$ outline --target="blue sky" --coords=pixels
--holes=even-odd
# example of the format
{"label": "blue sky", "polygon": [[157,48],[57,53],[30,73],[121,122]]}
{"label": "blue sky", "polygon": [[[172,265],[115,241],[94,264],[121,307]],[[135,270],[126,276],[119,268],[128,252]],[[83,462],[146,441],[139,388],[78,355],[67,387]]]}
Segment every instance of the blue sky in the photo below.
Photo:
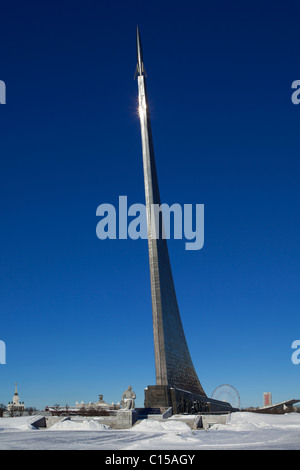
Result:
{"label": "blue sky", "polygon": [[100,203],[117,204],[120,195],[128,195],[128,204],[144,203],[142,156],[137,105],[137,84],[133,79],[136,63],[136,24],[140,27],[146,68],[155,152],[162,200],[167,203],[205,204],[205,244],[201,251],[185,251],[184,240],[170,240],[169,247],[180,312],[194,365],[207,396],[221,383],[229,383],[239,390],[242,406],[262,405],[263,392],[271,390],[274,402],[300,396],[300,367],[291,363],[291,342],[300,338],[299,303],[299,149],[300,106],[291,104],[291,83],[299,77],[299,6],[298,2],[144,1],[62,1],[58,3],[28,1],[2,5],[0,79],[7,83],[7,104],[0,107],[1,249],[0,337],[7,346],[7,365],[0,365],[0,402],[7,403],[14,393],[14,382],[18,382],[21,401],[39,408],[56,403],[73,405],[76,401],[95,401],[100,393],[107,402],[118,401],[129,384],[136,390],[138,406],[143,406],[144,388],[155,383],[148,249],[146,240],[99,240],[96,236],[96,209]]}

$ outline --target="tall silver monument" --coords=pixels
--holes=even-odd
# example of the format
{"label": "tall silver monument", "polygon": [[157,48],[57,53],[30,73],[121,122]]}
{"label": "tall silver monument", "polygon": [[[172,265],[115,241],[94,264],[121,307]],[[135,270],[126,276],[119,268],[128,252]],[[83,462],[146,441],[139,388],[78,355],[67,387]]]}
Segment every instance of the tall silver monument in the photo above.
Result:
{"label": "tall silver monument", "polygon": [[156,375],[156,385],[165,385],[205,395],[194,368],[188,348],[182,325],[178,307],[166,240],[162,236],[162,220],[160,219],[159,227],[155,227],[158,238],[153,234],[155,221],[153,217],[151,225],[151,205],[156,204],[161,205],[155,162],[146,84],[146,75],[144,66],[140,34],[137,28],[137,64],[136,73],[138,81],[139,103],[139,109],[142,145],[146,205],[147,215],[148,239],[152,301],[154,340]]}
{"label": "tall silver monument", "polygon": [[153,323],[156,379],[156,385],[147,387],[145,391],[145,406],[151,407],[160,406],[171,406],[178,409],[179,403],[187,400],[207,403],[208,399],[201,385],[193,365],[186,340],[179,312],[166,239],[162,235],[162,217],[155,223],[151,208],[155,205],[161,205],[152,136],[146,82],[146,73],[144,65],[140,33],[137,27],[137,63],[135,75],[138,81],[139,107],[143,161],[148,237]]}

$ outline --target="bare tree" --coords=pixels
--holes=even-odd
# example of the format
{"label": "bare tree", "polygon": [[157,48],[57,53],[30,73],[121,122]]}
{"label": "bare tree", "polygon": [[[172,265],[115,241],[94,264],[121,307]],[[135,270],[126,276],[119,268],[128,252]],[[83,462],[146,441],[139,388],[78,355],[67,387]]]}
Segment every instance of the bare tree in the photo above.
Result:
{"label": "bare tree", "polygon": [[1,403],[0,406],[0,417],[3,417],[3,414],[6,409],[6,406],[5,405]]}
{"label": "bare tree", "polygon": [[29,416],[33,415],[34,414],[38,411],[35,407],[29,407],[25,409],[25,412],[27,412]]}

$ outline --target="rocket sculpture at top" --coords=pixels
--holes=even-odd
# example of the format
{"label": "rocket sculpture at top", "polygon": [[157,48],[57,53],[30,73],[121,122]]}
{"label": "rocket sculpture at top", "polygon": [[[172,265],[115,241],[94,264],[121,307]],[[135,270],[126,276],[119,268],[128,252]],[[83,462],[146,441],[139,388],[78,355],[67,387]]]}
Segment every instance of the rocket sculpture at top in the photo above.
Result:
{"label": "rocket sculpture at top", "polygon": [[[144,65],[140,33],[137,27],[137,63],[135,75],[138,81],[139,107],[143,160],[146,207],[151,288],[153,323],[156,378],[156,385],[163,385],[187,391],[200,395],[206,396],[193,366],[183,329],[177,302],[166,239],[162,235],[162,221],[160,217],[159,227],[155,227],[155,221],[151,220],[151,207],[155,204],[161,205],[154,153],[146,84],[146,74]],[[154,229],[156,234],[153,234]]]}

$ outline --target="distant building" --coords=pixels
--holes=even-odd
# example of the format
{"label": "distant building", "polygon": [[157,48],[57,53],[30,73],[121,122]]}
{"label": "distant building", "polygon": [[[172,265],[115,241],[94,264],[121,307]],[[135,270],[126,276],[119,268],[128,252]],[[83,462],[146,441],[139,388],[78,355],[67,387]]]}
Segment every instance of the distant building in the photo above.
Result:
{"label": "distant building", "polygon": [[7,411],[10,412],[22,412],[26,409],[25,408],[24,402],[21,402],[17,391],[17,383],[15,383],[15,391],[12,402],[9,402],[7,406]]}
{"label": "distant building", "polygon": [[272,396],[271,392],[264,392],[263,395],[263,406],[268,406],[272,405]]}
{"label": "distant building", "polygon": [[51,415],[69,414],[73,415],[80,414],[84,414],[85,412],[90,413],[95,413],[95,414],[107,411],[107,412],[120,409],[121,407],[119,402],[116,404],[112,403],[110,404],[106,403],[103,399],[103,395],[99,395],[99,401],[95,402],[84,403],[83,401],[80,403],[76,402],[76,406],[67,406],[69,405],[62,406],[58,405],[48,406],[45,407],[45,411],[53,414]]}
{"label": "distant building", "polygon": [[120,409],[120,403],[117,404],[117,405],[113,403],[109,404],[104,401],[103,399],[103,395],[99,395],[99,399],[98,401],[93,403],[91,402],[87,404],[86,405],[83,401],[80,403],[76,402],[76,408],[78,409],[82,408],[87,409],[91,408],[100,409],[112,410],[116,409]]}

